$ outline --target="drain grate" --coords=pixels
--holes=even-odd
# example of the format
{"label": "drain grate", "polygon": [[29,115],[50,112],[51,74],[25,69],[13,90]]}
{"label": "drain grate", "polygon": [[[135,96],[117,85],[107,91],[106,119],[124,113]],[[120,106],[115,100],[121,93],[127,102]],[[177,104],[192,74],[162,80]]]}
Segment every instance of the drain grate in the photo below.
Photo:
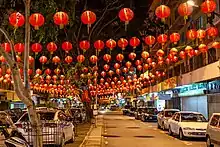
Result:
{"label": "drain grate", "polygon": [[125,128],[132,129],[139,129],[141,127],[137,127],[133,126],[135,127],[127,127]]}
{"label": "drain grate", "polygon": [[135,136],[133,137],[140,138],[154,138],[154,136]]}
{"label": "drain grate", "polygon": [[113,137],[111,138],[121,137],[117,135],[106,134],[102,134],[103,137]]}

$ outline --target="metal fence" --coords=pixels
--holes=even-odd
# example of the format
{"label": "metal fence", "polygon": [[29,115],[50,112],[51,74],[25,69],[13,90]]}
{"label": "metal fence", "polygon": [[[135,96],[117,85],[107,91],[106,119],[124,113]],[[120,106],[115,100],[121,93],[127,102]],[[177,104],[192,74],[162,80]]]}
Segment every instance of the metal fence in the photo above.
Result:
{"label": "metal fence", "polygon": [[[42,130],[43,144],[46,145],[58,145],[62,144],[62,142],[64,138],[64,128],[65,122],[53,121],[43,121],[42,124]],[[22,133],[25,138],[27,141],[29,145],[33,145],[33,141],[36,134],[33,130],[30,122],[26,122],[22,124]]]}

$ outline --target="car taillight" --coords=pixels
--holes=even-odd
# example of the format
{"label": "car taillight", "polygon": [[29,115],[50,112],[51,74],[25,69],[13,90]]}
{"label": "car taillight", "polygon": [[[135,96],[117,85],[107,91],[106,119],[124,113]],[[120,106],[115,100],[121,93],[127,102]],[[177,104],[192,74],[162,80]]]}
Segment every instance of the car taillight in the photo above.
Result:
{"label": "car taillight", "polygon": [[22,124],[15,124],[17,128],[22,128],[23,127]]}

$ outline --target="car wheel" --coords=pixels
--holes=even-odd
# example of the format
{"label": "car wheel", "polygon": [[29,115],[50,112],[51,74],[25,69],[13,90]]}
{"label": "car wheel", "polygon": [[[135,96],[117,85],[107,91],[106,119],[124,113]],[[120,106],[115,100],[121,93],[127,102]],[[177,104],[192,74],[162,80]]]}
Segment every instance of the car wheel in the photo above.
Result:
{"label": "car wheel", "polygon": [[59,146],[60,147],[64,147],[65,145],[65,138],[64,133],[61,139],[61,142]]}
{"label": "car wheel", "polygon": [[164,123],[162,123],[162,128],[161,126],[162,130],[166,130],[165,127]]}
{"label": "car wheel", "polygon": [[173,134],[173,133],[171,129],[171,126],[169,126],[169,130],[168,133],[171,137]]}
{"label": "car wheel", "polygon": [[210,136],[207,136],[206,141],[206,143],[207,147],[214,147],[214,146],[211,142]]}
{"label": "car wheel", "polygon": [[183,132],[181,128],[180,127],[179,134],[179,139],[182,140],[185,138]]}
{"label": "car wheel", "polygon": [[75,140],[75,130],[73,130],[72,135],[72,139],[71,137],[70,143],[73,143]]}
{"label": "car wheel", "polygon": [[157,124],[157,128],[160,129],[161,128],[158,122]]}

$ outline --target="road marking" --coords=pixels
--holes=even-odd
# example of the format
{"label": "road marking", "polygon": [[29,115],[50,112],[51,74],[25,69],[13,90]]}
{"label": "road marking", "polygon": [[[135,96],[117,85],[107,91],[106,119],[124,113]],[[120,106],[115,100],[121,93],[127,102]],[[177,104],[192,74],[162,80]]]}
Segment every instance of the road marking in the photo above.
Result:
{"label": "road marking", "polygon": [[159,132],[165,134],[165,131],[161,131]]}
{"label": "road marking", "polygon": [[183,143],[189,146],[190,145],[191,145],[193,144],[187,141],[182,141]]}

